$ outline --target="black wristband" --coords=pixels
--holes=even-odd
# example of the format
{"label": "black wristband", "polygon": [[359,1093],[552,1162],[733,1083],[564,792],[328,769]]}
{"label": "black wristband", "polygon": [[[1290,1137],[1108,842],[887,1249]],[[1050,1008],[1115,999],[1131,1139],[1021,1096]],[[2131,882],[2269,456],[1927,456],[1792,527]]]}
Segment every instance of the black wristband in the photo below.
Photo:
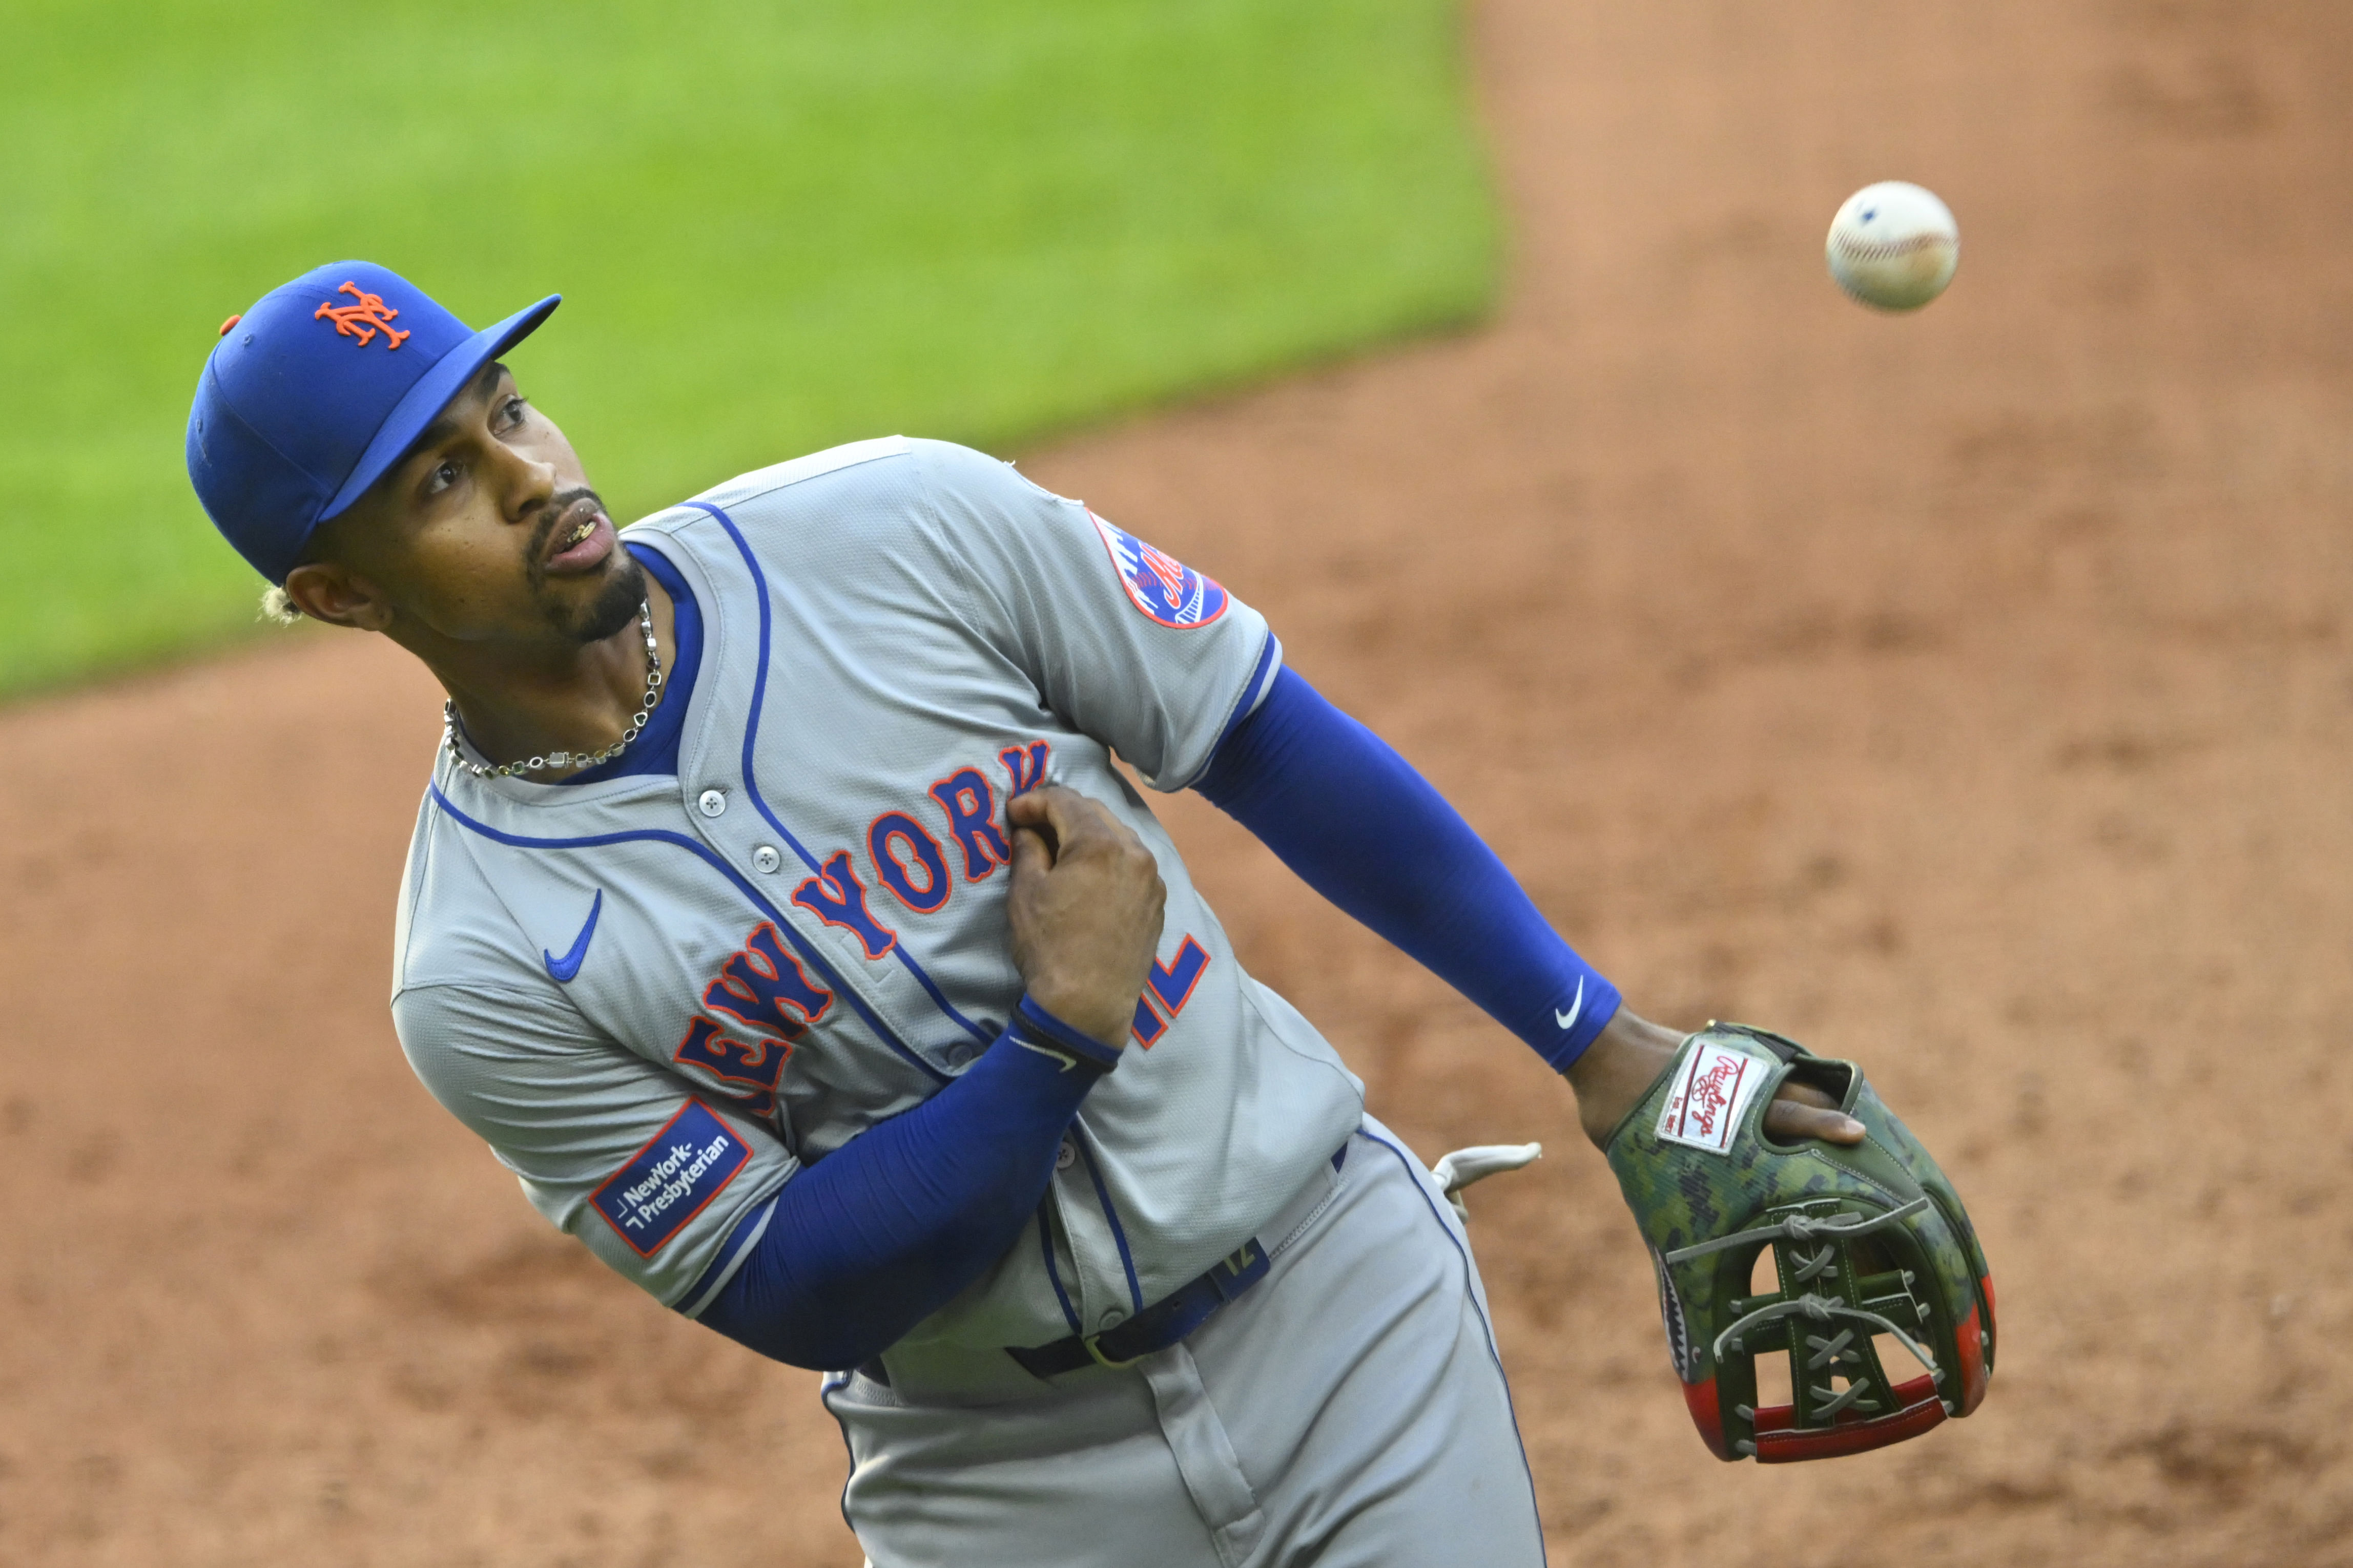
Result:
{"label": "black wristband", "polygon": [[1115,1069],[1124,1053],[1117,1047],[1108,1046],[1056,1017],[1025,994],[1007,1028],[1018,1043],[1028,1047],[1070,1059],[1075,1066],[1098,1077]]}

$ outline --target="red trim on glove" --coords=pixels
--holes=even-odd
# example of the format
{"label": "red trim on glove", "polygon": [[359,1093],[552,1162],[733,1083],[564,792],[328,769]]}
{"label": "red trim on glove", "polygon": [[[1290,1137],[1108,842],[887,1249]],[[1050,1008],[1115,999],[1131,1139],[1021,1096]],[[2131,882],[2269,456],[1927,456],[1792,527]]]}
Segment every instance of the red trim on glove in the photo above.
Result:
{"label": "red trim on glove", "polygon": [[1703,1383],[1682,1384],[1687,1405],[1703,1439],[1720,1459],[1734,1460],[1741,1457],[1731,1450],[1725,1436],[1715,1378],[1711,1378]]}
{"label": "red trim on glove", "polygon": [[[1961,1372],[1960,1388],[1955,1414],[1964,1416],[1972,1413],[1983,1400],[1989,1382],[1989,1373],[1985,1358],[1985,1346],[1980,1338],[1978,1309],[1974,1306],[1956,1329]],[[1981,1281],[1987,1291],[1989,1309],[1991,1282],[1988,1279]],[[1990,1310],[1987,1321],[1990,1324]]]}
{"label": "red trim on glove", "polygon": [[1886,1415],[1865,1418],[1836,1417],[1831,1428],[1792,1430],[1793,1406],[1785,1405],[1757,1410],[1755,1422],[1758,1463],[1783,1463],[1842,1456],[1869,1450],[1920,1436],[1947,1418],[1932,1376],[1924,1374],[1893,1389],[1902,1405]]}

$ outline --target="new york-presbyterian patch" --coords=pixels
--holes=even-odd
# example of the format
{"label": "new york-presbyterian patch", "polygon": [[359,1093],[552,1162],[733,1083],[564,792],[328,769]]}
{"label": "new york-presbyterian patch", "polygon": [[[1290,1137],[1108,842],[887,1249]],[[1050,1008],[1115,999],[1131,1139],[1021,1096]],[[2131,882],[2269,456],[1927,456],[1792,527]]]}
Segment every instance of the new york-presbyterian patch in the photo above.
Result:
{"label": "new york-presbyterian patch", "polygon": [[717,1196],[750,1158],[750,1146],[699,1100],[690,1100],[672,1120],[618,1172],[596,1191],[592,1201],[619,1237],[641,1257],[650,1257]]}
{"label": "new york-presbyterian patch", "polygon": [[1129,598],[1138,610],[1159,625],[1187,630],[1217,621],[1229,605],[1229,596],[1222,585],[1089,511],[1088,515],[1099,531]]}

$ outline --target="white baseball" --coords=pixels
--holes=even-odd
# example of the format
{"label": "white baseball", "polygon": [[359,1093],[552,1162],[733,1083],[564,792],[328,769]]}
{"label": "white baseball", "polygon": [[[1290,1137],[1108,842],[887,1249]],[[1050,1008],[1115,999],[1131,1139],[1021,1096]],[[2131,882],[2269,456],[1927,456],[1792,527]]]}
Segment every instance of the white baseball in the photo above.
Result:
{"label": "white baseball", "polygon": [[1852,297],[1886,310],[1910,310],[1923,306],[1942,294],[1953,277],[1958,261],[1959,237],[1952,213],[1933,192],[1906,182],[1890,181],[1868,185],[1847,199],[1835,215],[1825,246],[1831,275]]}

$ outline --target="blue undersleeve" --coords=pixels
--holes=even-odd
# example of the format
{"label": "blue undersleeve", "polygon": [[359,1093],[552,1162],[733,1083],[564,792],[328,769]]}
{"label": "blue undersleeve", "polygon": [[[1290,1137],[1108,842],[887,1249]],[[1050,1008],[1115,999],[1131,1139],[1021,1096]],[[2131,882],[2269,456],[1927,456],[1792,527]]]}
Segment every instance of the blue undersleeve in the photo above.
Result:
{"label": "blue undersleeve", "polygon": [[1195,788],[1251,832],[1315,890],[1439,975],[1535,1049],[1555,1069],[1567,1070],[1619,1009],[1620,994],[1555,932],[1499,858],[1437,791],[1377,735],[1328,702],[1303,679],[1285,668],[1259,708],[1228,736]]}
{"label": "blue undersleeve", "polygon": [[[1098,1042],[1072,1040],[1065,1026],[1025,1003],[1016,1021],[973,1066],[926,1102],[875,1126],[791,1177],[774,1201],[765,1231],[725,1287],[699,1317],[702,1323],[776,1361],[818,1370],[850,1369],[879,1353],[974,1280],[1017,1241],[1046,1194],[1061,1137],[1112,1053]],[[1024,1048],[1017,1031],[1066,1054]]]}

